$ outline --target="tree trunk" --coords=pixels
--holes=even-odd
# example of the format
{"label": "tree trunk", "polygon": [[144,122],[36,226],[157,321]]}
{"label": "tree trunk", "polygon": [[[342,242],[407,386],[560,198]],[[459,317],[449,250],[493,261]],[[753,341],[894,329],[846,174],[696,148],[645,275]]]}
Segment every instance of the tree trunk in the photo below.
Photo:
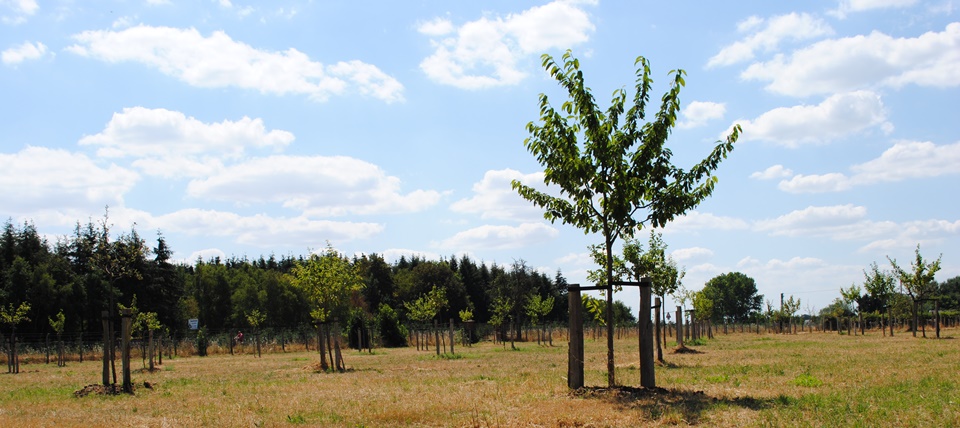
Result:
{"label": "tree trunk", "polygon": [[326,352],[324,345],[324,337],[323,328],[322,324],[318,324],[318,348],[320,356],[321,369],[326,372],[329,368],[327,361]]}

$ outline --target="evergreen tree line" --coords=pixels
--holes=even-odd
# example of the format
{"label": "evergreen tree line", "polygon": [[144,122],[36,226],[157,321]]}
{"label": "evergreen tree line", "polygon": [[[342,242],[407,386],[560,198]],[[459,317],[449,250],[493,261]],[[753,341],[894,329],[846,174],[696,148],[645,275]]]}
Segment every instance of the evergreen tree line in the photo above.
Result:
{"label": "evergreen tree line", "polygon": [[[55,332],[52,326],[62,318],[61,333],[96,340],[102,333],[102,311],[117,317],[117,307],[135,307],[139,313],[155,313],[162,330],[175,337],[186,337],[189,319],[196,319],[207,332],[249,328],[251,313],[265,318],[258,327],[279,330],[312,329],[311,302],[296,281],[294,269],[308,260],[303,256],[268,257],[197,260],[191,265],[171,261],[172,250],[160,232],[152,246],[134,228],[114,235],[106,215],[100,220],[76,225],[72,234],[50,243],[29,221],[17,226],[8,219],[0,237],[0,308],[16,308],[25,302],[29,307],[26,319],[15,325],[17,336],[30,341]],[[402,257],[392,264],[376,253],[346,259],[363,280],[359,291],[350,296],[345,319],[336,320],[349,329],[359,325],[369,326],[396,347],[404,344],[405,326],[418,321],[409,313],[413,303],[439,289],[444,297],[435,318],[445,323],[450,319],[513,326],[518,337],[522,325],[561,323],[568,321],[567,281],[559,270],[552,278],[532,268],[520,259],[507,266],[478,262],[466,256],[429,260],[420,256]],[[627,306],[617,301],[613,312],[618,325],[636,323]],[[584,307],[596,298],[584,296]],[[13,326],[3,326],[5,334]],[[530,311],[536,304],[542,309]]]}

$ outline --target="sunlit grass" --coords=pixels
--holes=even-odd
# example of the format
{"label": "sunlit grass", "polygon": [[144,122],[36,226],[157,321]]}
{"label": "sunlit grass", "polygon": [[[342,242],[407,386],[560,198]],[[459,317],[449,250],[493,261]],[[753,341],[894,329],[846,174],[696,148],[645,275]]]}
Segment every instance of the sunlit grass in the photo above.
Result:
{"label": "sunlit grass", "polygon": [[[643,391],[636,388],[606,390],[605,340],[586,340],[586,390],[572,394],[566,387],[566,343],[557,339],[554,347],[518,342],[517,350],[489,343],[457,348],[456,357],[408,348],[375,350],[372,354],[347,350],[343,353],[349,370],[345,373],[319,373],[312,369],[319,358],[316,352],[265,353],[261,359],[247,354],[165,359],[160,371],[134,371],[135,395],[73,397],[73,392],[100,379],[99,362],[70,363],[60,369],[54,364],[22,364],[20,375],[0,375],[0,426],[226,426],[619,426],[697,424],[708,426],[960,426],[960,345],[953,339],[917,339],[903,333],[893,338],[872,334],[854,337],[823,333],[784,335],[740,333],[718,336],[694,347],[700,354],[674,354],[665,348],[666,364],[656,367],[657,382],[665,390]],[[637,337],[617,340],[618,381],[625,386],[639,385]]]}

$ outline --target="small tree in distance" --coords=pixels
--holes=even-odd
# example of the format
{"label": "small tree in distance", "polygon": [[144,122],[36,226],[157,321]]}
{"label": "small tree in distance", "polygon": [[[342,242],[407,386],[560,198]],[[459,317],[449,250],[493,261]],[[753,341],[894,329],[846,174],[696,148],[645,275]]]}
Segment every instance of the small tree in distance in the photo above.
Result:
{"label": "small tree in distance", "polygon": [[915,252],[915,259],[911,264],[911,272],[906,271],[899,266],[896,261],[888,256],[888,260],[891,264],[895,274],[898,278],[902,286],[912,301],[913,329],[913,336],[916,337],[919,320],[919,303],[936,293],[937,285],[934,278],[936,273],[940,270],[942,255],[932,262],[925,263],[920,253],[920,247],[918,243]]}
{"label": "small tree in distance", "polygon": [[[635,60],[637,78],[631,107],[627,108],[627,93],[623,89],[615,91],[609,108],[604,112],[597,104],[585,83],[579,62],[568,49],[559,65],[550,55],[542,55],[542,66],[566,91],[569,98],[558,111],[551,105],[546,94],[540,94],[540,122],[527,124],[529,135],[524,144],[544,168],[544,184],[559,186],[559,197],[541,191],[515,180],[511,185],[522,197],[545,210],[544,217],[552,222],[558,220],[581,229],[586,233],[599,233],[603,241],[607,308],[613,307],[613,246],[618,239],[632,237],[635,232],[646,225],[661,227],[696,206],[712,193],[717,179],[712,173],[733,148],[740,132],[740,125],[735,125],[726,140],[718,143],[707,157],[687,171],[677,167],[671,161],[672,152],[665,145],[680,110],[679,92],[685,84],[683,70],[674,71],[670,89],[662,98],[662,104],[652,121],[644,123],[653,82],[648,61],[642,55]],[[607,310],[607,360],[608,386],[616,386],[614,359],[612,310]]]}

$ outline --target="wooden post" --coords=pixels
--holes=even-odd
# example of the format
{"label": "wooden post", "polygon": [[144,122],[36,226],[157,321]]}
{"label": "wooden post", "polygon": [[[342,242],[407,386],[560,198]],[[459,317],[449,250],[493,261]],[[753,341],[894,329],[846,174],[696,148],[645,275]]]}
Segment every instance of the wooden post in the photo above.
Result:
{"label": "wooden post", "polygon": [[654,361],[654,351],[651,316],[651,289],[652,283],[650,278],[641,278],[640,291],[639,326],[640,340],[640,382],[642,387],[647,388],[653,388],[656,386]]}
{"label": "wooden post", "polygon": [[454,348],[455,335],[454,332],[454,320],[451,318],[449,321],[449,327],[450,349],[450,353],[453,354],[455,353]]}
{"label": "wooden post", "polygon": [[661,344],[661,324],[660,320],[661,312],[661,301],[658,296],[655,300],[655,327],[656,353],[658,361],[663,362],[663,356]]}
{"label": "wooden post", "polygon": [[130,368],[130,345],[131,321],[132,311],[129,309],[123,309],[121,312],[122,321],[121,328],[121,344],[122,348],[121,352],[122,364],[122,387],[124,392],[129,393],[133,393]]}
{"label": "wooden post", "polygon": [[676,332],[677,344],[678,348],[683,347],[683,339],[684,335],[683,330],[683,311],[681,306],[677,306],[676,313]]}
{"label": "wooden post", "polygon": [[581,311],[581,293],[578,285],[569,285],[568,290],[569,318],[569,343],[568,366],[568,387],[571,389],[578,389],[584,387],[584,360],[583,337],[583,323]]}
{"label": "wooden post", "polygon": [[940,323],[940,301],[938,298],[935,302],[935,307],[934,309],[936,337],[938,340],[940,337],[940,332],[941,328]]}
{"label": "wooden post", "polygon": [[102,318],[103,334],[102,381],[103,386],[109,386],[110,383],[109,340],[110,342],[109,332],[109,324],[110,320],[108,311],[102,311],[101,314]]}

